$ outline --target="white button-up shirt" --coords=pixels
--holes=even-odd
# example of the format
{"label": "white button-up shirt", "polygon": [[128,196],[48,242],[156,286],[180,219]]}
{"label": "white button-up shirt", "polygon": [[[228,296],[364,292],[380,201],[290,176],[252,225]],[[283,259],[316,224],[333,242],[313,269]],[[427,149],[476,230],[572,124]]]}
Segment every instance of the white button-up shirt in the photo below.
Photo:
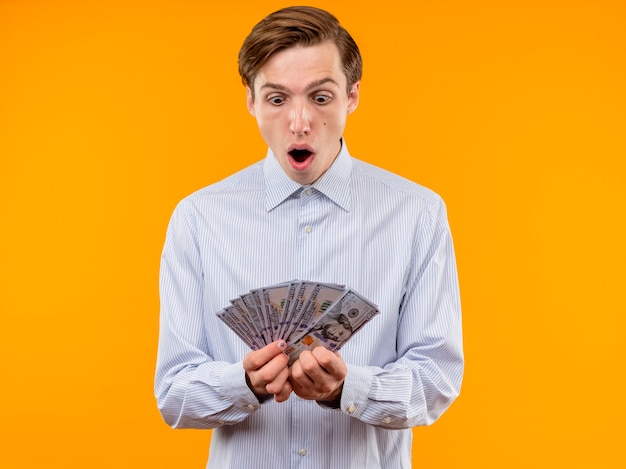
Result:
{"label": "white button-up shirt", "polygon": [[[345,145],[331,167],[314,185],[302,187],[286,176],[270,150],[266,159],[185,198],[175,209],[169,225],[162,257],[160,339],[154,392],[164,419],[173,427],[213,428],[208,468],[229,468],[402,468],[411,466],[411,427],[434,422],[459,394],[463,371],[461,316],[455,257],[444,203],[438,195],[417,184],[351,157]],[[380,312],[340,350],[348,369],[338,410],[292,395],[287,402],[259,401],[247,386],[241,360],[251,350],[215,315],[233,298],[252,289],[295,279],[342,284],[355,290],[377,305]]]}

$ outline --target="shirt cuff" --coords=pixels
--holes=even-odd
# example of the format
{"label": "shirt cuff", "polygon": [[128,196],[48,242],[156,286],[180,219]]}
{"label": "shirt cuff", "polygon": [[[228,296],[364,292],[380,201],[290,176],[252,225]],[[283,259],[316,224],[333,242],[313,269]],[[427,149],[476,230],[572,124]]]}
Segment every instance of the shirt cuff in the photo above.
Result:
{"label": "shirt cuff", "polygon": [[367,402],[373,380],[373,376],[370,370],[366,367],[347,364],[347,374],[344,381],[341,399],[341,410],[351,416],[356,417],[360,416],[363,412]]}
{"label": "shirt cuff", "polygon": [[261,402],[248,386],[246,382],[245,372],[241,361],[237,363],[228,365],[223,369],[221,381],[222,392],[225,398],[232,402],[235,406],[244,410],[251,412],[259,409]]}

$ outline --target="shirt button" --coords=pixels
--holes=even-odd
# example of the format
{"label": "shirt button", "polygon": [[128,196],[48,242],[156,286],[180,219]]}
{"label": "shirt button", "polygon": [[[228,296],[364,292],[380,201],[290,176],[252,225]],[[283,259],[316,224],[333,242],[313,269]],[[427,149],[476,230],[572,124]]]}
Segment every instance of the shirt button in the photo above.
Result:
{"label": "shirt button", "polygon": [[353,404],[348,407],[347,412],[350,413],[354,412],[354,411],[356,408],[357,407]]}
{"label": "shirt button", "polygon": [[306,226],[305,228],[305,232],[306,234],[310,234],[312,230],[312,227],[310,226]]}
{"label": "shirt button", "polygon": [[299,451],[299,453],[301,456],[305,456],[307,454],[307,450],[305,448],[301,448]]}
{"label": "shirt button", "polygon": [[224,425],[225,423],[225,421],[221,420],[220,420],[217,422],[221,425]]}
{"label": "shirt button", "polygon": [[253,409],[255,409],[255,405],[250,403],[250,404],[247,405],[248,408],[252,410]]}
{"label": "shirt button", "polygon": [[383,419],[383,423],[388,424],[391,422],[391,418],[389,417],[387,417]]}
{"label": "shirt button", "polygon": [[309,196],[312,194],[313,190],[310,188],[309,187],[306,191],[306,195],[310,195]]}

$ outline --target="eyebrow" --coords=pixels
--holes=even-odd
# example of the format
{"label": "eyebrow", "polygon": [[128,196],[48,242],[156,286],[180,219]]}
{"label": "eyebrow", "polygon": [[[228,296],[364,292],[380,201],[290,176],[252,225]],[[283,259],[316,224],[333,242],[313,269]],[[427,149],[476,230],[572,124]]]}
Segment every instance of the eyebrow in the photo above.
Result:
{"label": "eyebrow", "polygon": [[[328,77],[317,80],[310,83],[305,87],[305,91],[310,91],[310,90],[329,82],[339,86],[339,85],[333,78]],[[280,91],[284,91],[286,92],[290,90],[286,86],[276,83],[268,82],[261,86],[260,90],[267,88],[274,89]]]}

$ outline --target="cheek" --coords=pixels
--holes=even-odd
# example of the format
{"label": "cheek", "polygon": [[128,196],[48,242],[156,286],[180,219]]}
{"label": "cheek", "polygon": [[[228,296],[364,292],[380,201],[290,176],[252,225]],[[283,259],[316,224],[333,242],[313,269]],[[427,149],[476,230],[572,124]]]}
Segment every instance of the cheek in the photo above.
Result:
{"label": "cheek", "polygon": [[347,115],[340,114],[332,117],[333,118],[328,118],[324,121],[324,125],[329,129],[340,131],[342,131],[346,124],[347,120]]}
{"label": "cheek", "polygon": [[272,133],[273,126],[273,120],[264,115],[260,113],[257,113],[256,118],[257,125],[260,131],[264,136]]}
{"label": "cheek", "polygon": [[285,126],[285,118],[281,113],[262,111],[258,110],[256,114],[256,119],[258,127],[264,132],[269,133],[275,132]]}

